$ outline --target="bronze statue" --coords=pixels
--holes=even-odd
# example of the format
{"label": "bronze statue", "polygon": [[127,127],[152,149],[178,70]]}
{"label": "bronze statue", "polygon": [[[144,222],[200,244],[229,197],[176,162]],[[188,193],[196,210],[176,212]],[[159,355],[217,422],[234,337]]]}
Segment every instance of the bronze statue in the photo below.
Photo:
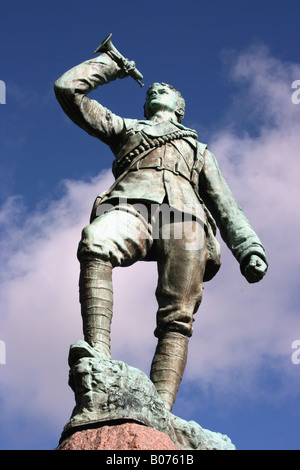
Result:
{"label": "bronze statue", "polygon": [[111,45],[110,36],[96,49],[102,54],[73,68],[55,82],[56,96],[65,113],[80,127],[109,146],[114,155],[113,170],[116,180],[106,192],[97,197],[92,212],[90,224],[84,228],[78,250],[80,265],[80,297],[84,337],[87,342],[104,357],[110,358],[110,332],[113,308],[112,269],[117,266],[128,266],[139,260],[158,262],[158,280],[156,295],[158,305],[156,335],[158,342],[149,375],[168,411],[172,409],[186,364],[188,343],[192,333],[192,322],[201,302],[203,282],[208,281],[216,274],[220,266],[220,247],[215,237],[217,226],[226,243],[239,263],[242,273],[250,283],[260,281],[268,269],[264,248],[232,194],[221,173],[215,158],[205,144],[198,141],[197,133],[181,124],[186,105],[180,93],[166,83],[154,83],[148,90],[144,107],[145,120],[130,119],[117,116],[87,95],[99,86],[130,75],[140,83],[142,76],[136,69],[134,63],[127,60]]}

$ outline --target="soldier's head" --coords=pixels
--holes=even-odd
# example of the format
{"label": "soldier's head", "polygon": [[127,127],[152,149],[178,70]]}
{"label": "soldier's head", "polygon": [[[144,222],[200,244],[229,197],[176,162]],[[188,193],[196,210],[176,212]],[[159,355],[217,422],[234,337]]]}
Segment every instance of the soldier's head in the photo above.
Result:
{"label": "soldier's head", "polygon": [[171,85],[164,83],[153,83],[149,88],[146,95],[146,99],[144,107],[144,116],[148,119],[155,115],[156,112],[162,110],[167,110],[171,112],[174,112],[176,116],[179,123],[183,120],[185,109],[185,101],[182,96],[181,93],[174,89]]}

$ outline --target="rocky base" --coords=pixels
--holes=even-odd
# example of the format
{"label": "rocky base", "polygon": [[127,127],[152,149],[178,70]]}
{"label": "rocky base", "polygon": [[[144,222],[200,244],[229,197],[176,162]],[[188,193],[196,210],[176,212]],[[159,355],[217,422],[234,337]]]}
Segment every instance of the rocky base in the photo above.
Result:
{"label": "rocky base", "polygon": [[56,450],[178,450],[168,435],[152,428],[135,423],[125,423],[120,425],[105,426],[95,429],[89,429],[76,432],[60,444]]}
{"label": "rocky base", "polygon": [[[143,372],[120,361],[104,359],[84,341],[79,341],[71,345],[69,356],[70,373],[69,378],[69,384],[74,391],[76,404],[70,419],[64,428],[58,449],[70,449],[73,445],[78,449],[90,442],[91,447],[99,446],[103,449],[110,449],[129,450],[130,446],[142,446],[135,449],[163,450],[165,445],[174,445],[173,450],[236,450],[228,436],[204,429],[194,421],[186,421],[173,415],[165,409],[164,404],[157,393],[155,386]],[[107,445],[115,445],[119,447],[101,447]],[[145,447],[149,438],[150,447]]]}

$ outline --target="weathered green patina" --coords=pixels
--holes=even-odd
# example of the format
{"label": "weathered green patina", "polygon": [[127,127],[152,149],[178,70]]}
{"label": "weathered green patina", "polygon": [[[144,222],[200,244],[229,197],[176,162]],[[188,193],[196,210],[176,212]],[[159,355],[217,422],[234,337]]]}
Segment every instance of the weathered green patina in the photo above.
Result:
{"label": "weathered green patina", "polygon": [[80,297],[85,340],[105,357],[110,359],[110,333],[113,305],[112,269],[117,266],[127,266],[139,260],[158,262],[158,283],[156,293],[158,303],[156,335],[158,342],[151,369],[150,377],[167,409],[172,409],[186,363],[188,342],[192,332],[193,317],[201,302],[203,282],[211,280],[220,267],[220,247],[215,235],[218,226],[222,237],[240,265],[241,272],[250,283],[259,282],[267,271],[267,262],[264,248],[225,181],[214,156],[204,143],[199,142],[197,132],[182,125],[186,105],[180,93],[166,83],[155,83],[148,90],[144,107],[145,120],[120,117],[87,96],[93,89],[125,76],[141,77],[135,70],[132,62],[117,59],[109,47],[100,56],[84,62],[65,73],[55,84],[55,94],[64,111],[74,123],[109,146],[114,155],[113,170],[116,180],[110,189],[97,197],[92,212],[90,224],[83,230],[77,253],[81,268],[80,281]]}
{"label": "weathered green patina", "polygon": [[236,450],[228,436],[204,429],[194,421],[186,421],[167,411],[154,385],[143,372],[121,361],[104,359],[98,352],[83,341],[79,341],[71,345],[69,355],[70,372],[69,377],[69,383],[75,394],[76,404],[69,420],[64,427],[60,441],[61,443],[72,434],[82,429],[101,426],[108,423],[135,422],[158,430],[168,435],[179,450]]}

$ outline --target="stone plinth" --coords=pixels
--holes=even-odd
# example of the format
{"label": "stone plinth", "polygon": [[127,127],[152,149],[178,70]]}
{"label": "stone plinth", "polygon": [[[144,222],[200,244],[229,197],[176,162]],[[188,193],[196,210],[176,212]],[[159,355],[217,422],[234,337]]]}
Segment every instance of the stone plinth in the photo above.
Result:
{"label": "stone plinth", "polygon": [[[92,439],[95,445],[107,445],[109,433],[113,436],[113,443],[117,435],[122,437],[122,449],[129,449],[129,445],[139,445],[144,446],[147,434],[151,443],[151,449],[162,449],[161,445],[169,445],[173,443],[174,449],[185,450],[234,450],[235,447],[227,436],[204,429],[194,421],[186,421],[168,412],[159,396],[153,383],[143,372],[120,361],[105,359],[84,341],[78,341],[71,346],[69,356],[70,373],[69,378],[69,384],[74,391],[76,404],[69,421],[64,427],[58,449],[68,445],[85,445],[88,436]],[[155,435],[159,441],[155,443]]]}
{"label": "stone plinth", "polygon": [[104,426],[94,429],[88,429],[76,432],[62,442],[56,450],[178,450],[168,435],[149,427],[135,423],[124,423],[124,424]]}

